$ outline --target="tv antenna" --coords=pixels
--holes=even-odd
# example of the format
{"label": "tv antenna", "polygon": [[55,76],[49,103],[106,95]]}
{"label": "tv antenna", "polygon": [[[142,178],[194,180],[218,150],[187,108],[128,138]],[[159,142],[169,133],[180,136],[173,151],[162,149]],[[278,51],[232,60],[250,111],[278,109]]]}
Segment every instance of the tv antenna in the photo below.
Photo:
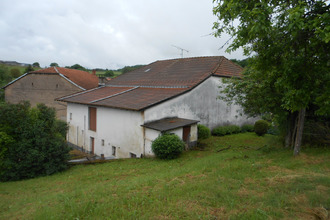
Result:
{"label": "tv antenna", "polygon": [[181,50],[181,58],[183,58],[183,54],[184,52],[189,53],[189,51],[180,47],[174,45],[170,45],[172,46],[180,50]]}

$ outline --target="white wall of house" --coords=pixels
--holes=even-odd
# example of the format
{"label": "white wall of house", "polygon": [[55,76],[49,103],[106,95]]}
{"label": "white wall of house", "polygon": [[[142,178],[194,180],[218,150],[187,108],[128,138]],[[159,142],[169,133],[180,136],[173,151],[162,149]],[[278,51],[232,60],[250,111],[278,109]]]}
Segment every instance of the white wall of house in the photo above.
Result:
{"label": "white wall of house", "polygon": [[254,123],[255,119],[240,115],[237,111],[241,109],[241,107],[236,105],[228,105],[225,102],[218,99],[220,89],[219,86],[223,84],[221,78],[212,76],[199,85],[191,91],[185,94],[145,110],[145,122],[148,122],[168,117],[177,117],[195,120],[199,120],[201,124],[205,125],[212,129],[217,126],[229,124],[235,124],[240,126],[246,123]]}
{"label": "white wall of house", "polygon": [[[143,152],[143,128],[139,125],[143,125],[143,116],[141,112],[123,110],[101,107],[97,107],[96,120],[96,131],[89,130],[88,106],[78,104],[68,103],[68,115],[67,115],[69,124],[68,141],[88,151],[91,151],[91,138],[94,138],[94,154],[99,155],[104,154],[105,157],[114,156],[117,158],[129,158],[131,153],[135,154],[138,158]],[[114,146],[116,150],[116,154],[112,156]]]}

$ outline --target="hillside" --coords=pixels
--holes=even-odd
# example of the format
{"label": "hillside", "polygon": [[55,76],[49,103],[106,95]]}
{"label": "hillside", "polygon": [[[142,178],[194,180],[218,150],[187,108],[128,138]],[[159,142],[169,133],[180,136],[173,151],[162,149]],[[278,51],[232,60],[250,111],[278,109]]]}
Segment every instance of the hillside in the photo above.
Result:
{"label": "hillside", "polygon": [[141,159],[114,160],[105,164],[75,166],[65,172],[51,176],[16,182],[0,183],[0,219],[157,219],[299,219],[322,218],[327,215],[330,204],[330,148],[303,148],[301,156],[293,158],[291,149],[284,149],[278,145],[279,141],[275,136],[258,137],[253,133],[246,133],[221,137],[212,137],[203,142],[202,148],[187,152],[179,159],[168,161],[147,158]]}

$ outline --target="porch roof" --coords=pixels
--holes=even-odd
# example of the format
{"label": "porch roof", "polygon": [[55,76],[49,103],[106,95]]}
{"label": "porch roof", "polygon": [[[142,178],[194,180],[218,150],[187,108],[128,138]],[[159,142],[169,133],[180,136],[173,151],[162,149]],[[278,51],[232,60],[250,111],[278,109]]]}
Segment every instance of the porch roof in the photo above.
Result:
{"label": "porch roof", "polygon": [[200,121],[187,119],[181,118],[164,118],[166,119],[162,119],[155,121],[147,123],[141,126],[155,130],[163,132],[186,126],[193,125],[191,124],[196,124]]}

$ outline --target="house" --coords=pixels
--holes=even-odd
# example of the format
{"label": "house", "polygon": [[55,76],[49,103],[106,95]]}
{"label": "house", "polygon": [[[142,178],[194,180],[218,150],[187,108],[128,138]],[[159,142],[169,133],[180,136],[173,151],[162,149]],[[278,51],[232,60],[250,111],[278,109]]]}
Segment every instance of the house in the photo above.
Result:
{"label": "house", "polygon": [[55,107],[57,118],[61,119],[66,121],[66,103],[60,102],[56,102],[55,98],[78,92],[84,91],[98,86],[98,77],[87,72],[83,71],[58,67],[51,67],[26,73],[3,87],[5,91],[5,101],[11,103],[18,103],[21,101],[28,100],[34,106],[39,103],[43,103],[50,107]]}
{"label": "house", "polygon": [[242,68],[224,57],[218,56],[214,57],[200,57],[157,61],[133,71],[121,75],[108,82],[104,86],[57,99],[67,103],[69,130],[67,140],[72,144],[84,150],[103,156],[112,156],[118,158],[123,158],[147,156],[152,156],[151,143],[163,132],[175,133],[186,142],[187,146],[193,146],[197,141],[197,122],[212,128],[220,125],[233,124],[241,125],[253,120],[236,113],[240,106],[230,105],[218,99],[219,93],[219,86],[223,84],[221,78],[232,77],[240,77]]}

